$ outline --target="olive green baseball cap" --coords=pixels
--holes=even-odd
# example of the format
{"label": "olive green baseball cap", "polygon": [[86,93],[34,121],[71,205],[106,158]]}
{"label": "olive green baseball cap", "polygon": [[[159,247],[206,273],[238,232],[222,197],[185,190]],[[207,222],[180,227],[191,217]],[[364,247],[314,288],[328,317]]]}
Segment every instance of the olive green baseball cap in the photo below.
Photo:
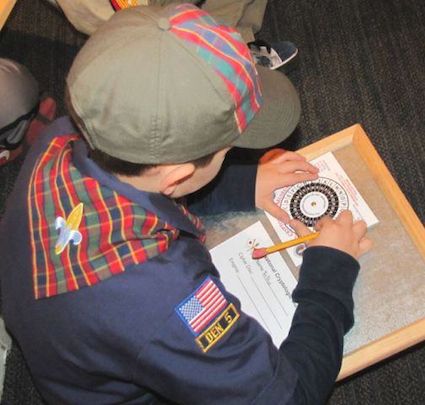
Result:
{"label": "olive green baseball cap", "polygon": [[143,6],[126,9],[118,12],[91,36],[75,58],[67,78],[67,85],[71,104],[81,123],[81,130],[91,147],[128,162],[147,164],[180,163],[197,159],[231,145],[248,148],[266,148],[280,143],[294,130],[299,121],[300,105],[296,90],[286,76],[279,72],[254,65],[249,49],[234,28],[217,24],[209,14],[191,4],[174,4],[165,7]]}

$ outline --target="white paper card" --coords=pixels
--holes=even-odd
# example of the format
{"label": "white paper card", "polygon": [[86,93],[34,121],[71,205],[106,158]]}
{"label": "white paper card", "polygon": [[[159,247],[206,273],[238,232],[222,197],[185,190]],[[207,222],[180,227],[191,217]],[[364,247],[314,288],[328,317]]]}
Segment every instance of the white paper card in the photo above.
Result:
{"label": "white paper card", "polygon": [[[330,151],[309,162],[319,168],[319,179],[296,184],[296,185],[279,189],[275,191],[274,201],[287,212],[293,218],[299,219],[307,225],[312,224],[317,218],[325,214],[335,218],[342,210],[349,209],[353,214],[354,221],[363,219],[369,228],[379,222],[377,218],[367,204],[335,157]],[[297,237],[291,228],[270,215],[265,213],[279,237],[283,242]],[[305,245],[299,245],[286,250],[296,266],[300,266],[302,262],[302,255]]]}
{"label": "white paper card", "polygon": [[219,272],[223,283],[227,290],[240,300],[242,311],[256,319],[270,335],[275,346],[279,347],[288,334],[296,305],[292,300],[291,295],[297,283],[286,263],[279,254],[270,255],[258,260],[252,259],[252,250],[255,246],[264,247],[272,245],[272,241],[261,222],[257,222],[222,243],[211,250],[212,260]]}

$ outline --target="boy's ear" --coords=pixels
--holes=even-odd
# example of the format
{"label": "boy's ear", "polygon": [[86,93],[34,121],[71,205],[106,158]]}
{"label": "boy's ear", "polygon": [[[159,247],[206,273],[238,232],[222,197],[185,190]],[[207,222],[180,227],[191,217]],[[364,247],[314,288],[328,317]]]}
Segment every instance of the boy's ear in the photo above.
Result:
{"label": "boy's ear", "polygon": [[191,177],[195,170],[195,165],[192,163],[185,163],[181,164],[164,167],[164,172],[161,178],[159,186],[159,192],[167,196],[172,196],[172,195],[179,184],[180,184],[190,177]]}

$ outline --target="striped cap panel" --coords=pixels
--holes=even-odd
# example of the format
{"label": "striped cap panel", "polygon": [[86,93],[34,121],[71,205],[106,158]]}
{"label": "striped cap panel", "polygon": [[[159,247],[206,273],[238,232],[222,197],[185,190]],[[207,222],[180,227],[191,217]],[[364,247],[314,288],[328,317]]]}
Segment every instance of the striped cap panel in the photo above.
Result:
{"label": "striped cap panel", "polygon": [[258,75],[249,50],[239,34],[233,28],[217,24],[214,19],[202,10],[189,4],[183,4],[173,8],[173,14],[169,18],[172,32],[181,39],[191,43],[196,47],[196,51],[200,57],[213,67],[216,73],[223,81],[233,100],[235,108],[235,119],[239,132],[241,134],[260,108],[262,101]]}

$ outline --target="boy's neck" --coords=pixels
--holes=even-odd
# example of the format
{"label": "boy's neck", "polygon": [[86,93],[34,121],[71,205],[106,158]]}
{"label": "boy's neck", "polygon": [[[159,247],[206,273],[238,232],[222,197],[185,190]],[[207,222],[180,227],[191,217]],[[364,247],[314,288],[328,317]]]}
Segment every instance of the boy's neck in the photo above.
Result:
{"label": "boy's neck", "polygon": [[147,192],[159,193],[171,198],[179,198],[190,192],[194,191],[190,179],[192,175],[196,170],[195,166],[191,163],[182,163],[180,164],[164,164],[155,166],[137,176],[128,176],[117,174],[115,175],[119,180],[132,186],[139,190]]}
{"label": "boy's neck", "polygon": [[160,183],[158,176],[154,174],[149,173],[150,171],[148,173],[136,176],[129,176],[118,174],[114,175],[122,182],[130,185],[137,189],[142,191],[156,193],[160,193],[159,185]]}

